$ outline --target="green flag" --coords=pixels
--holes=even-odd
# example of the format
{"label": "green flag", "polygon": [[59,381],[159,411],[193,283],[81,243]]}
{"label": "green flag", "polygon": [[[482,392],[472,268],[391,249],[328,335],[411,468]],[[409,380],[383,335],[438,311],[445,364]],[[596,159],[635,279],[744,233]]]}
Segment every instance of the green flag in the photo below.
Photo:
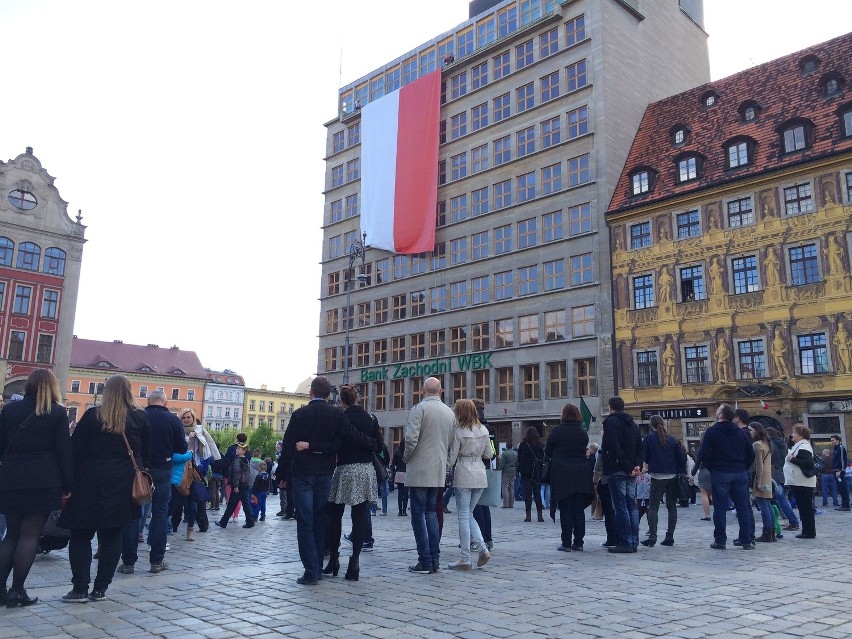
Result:
{"label": "green flag", "polygon": [[596,421],[581,395],[580,400],[580,410],[582,418],[584,428],[587,432],[590,426],[590,422]]}

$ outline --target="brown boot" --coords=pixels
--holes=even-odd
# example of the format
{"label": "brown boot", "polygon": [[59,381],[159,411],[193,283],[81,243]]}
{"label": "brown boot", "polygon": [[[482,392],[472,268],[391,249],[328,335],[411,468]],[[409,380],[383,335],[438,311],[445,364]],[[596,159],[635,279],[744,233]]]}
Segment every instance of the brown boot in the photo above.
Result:
{"label": "brown boot", "polygon": [[527,506],[525,510],[525,517],[524,522],[531,522],[531,506]]}
{"label": "brown boot", "polygon": [[192,526],[188,526],[187,529],[186,537],[186,541],[195,541],[194,530]]}
{"label": "brown boot", "polygon": [[769,529],[763,528],[761,536],[755,539],[756,542],[770,542],[774,541],[772,538],[772,533]]}
{"label": "brown boot", "polygon": [[538,522],[543,522],[545,521],[543,517],[543,511],[540,507],[538,510]]}

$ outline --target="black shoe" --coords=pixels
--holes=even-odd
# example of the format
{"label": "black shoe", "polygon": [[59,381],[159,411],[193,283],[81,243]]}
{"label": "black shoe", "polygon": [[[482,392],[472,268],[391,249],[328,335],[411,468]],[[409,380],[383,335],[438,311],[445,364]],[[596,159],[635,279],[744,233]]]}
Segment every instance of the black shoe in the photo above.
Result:
{"label": "black shoe", "polygon": [[736,539],[733,541],[733,545],[736,546],[742,546],[742,542],[740,539]]}
{"label": "black shoe", "polygon": [[754,550],[755,548],[755,544],[751,543],[747,543],[749,544],[744,544],[740,547],[744,550]]}
{"label": "black shoe", "polygon": [[362,551],[366,552],[370,552],[373,551],[374,547],[374,542],[364,542],[362,545]]}
{"label": "black shoe", "polygon": [[350,557],[346,573],[345,572],[344,578],[345,580],[354,581],[359,581],[359,561],[357,557]]}
{"label": "black shoe", "polygon": [[287,514],[283,511],[278,511],[280,512],[276,513],[276,516],[281,517],[286,515]]}
{"label": "black shoe", "polygon": [[435,573],[439,572],[440,568],[440,565],[438,564],[433,564],[432,568],[432,572]]}
{"label": "black shoe", "polygon": [[216,520],[218,521],[214,521],[214,524],[219,527],[224,529],[227,527],[227,523],[221,523],[223,522]]}
{"label": "black shoe", "polygon": [[6,594],[4,600],[7,608],[14,608],[19,605],[23,607],[33,605],[38,601],[38,597],[29,597],[27,594],[25,588],[20,590],[9,590]]}
{"label": "black shoe", "polygon": [[633,551],[632,547],[628,545],[615,545],[617,546],[607,548],[608,552],[612,553],[616,553],[623,554],[632,553]]}
{"label": "black shoe", "polygon": [[799,539],[815,539],[815,535],[811,535],[799,534],[795,536],[795,537]]}
{"label": "black shoe", "polygon": [[674,544],[673,536],[671,536],[667,535],[664,540],[660,542],[662,546],[673,546]]}
{"label": "black shoe", "polygon": [[411,572],[419,574],[432,574],[435,570],[430,566],[425,566],[419,561],[416,565],[409,565],[408,569],[410,573]]}
{"label": "black shoe", "polygon": [[76,603],[89,603],[89,596],[87,592],[83,592],[72,590],[65,595],[61,597],[61,600],[65,602]]}
{"label": "black shoe", "polygon": [[710,546],[711,549],[721,550],[725,550],[727,546],[723,543],[721,543],[713,542]]}
{"label": "black shoe", "polygon": [[338,555],[330,556],[328,563],[322,570],[322,574],[327,575],[337,576],[340,568],[339,558]]}
{"label": "black shoe", "polygon": [[317,585],[319,580],[311,578],[305,576],[301,576],[303,577],[297,578],[296,583],[300,585]]}
{"label": "black shoe", "polygon": [[841,506],[835,508],[835,511],[848,512],[851,510],[852,510],[852,508],[848,507]]}
{"label": "black shoe", "polygon": [[242,528],[252,528],[256,525],[255,524],[254,522],[250,522],[243,525]]}
{"label": "black shoe", "polygon": [[569,546],[567,546],[561,545],[557,547],[558,552],[559,551],[565,552],[569,552],[573,549]]}
{"label": "black shoe", "polygon": [[605,548],[608,548],[617,546],[617,543],[613,542],[606,541],[602,543],[601,542],[601,546]]}
{"label": "black shoe", "polygon": [[656,535],[651,535],[646,539],[640,542],[643,546],[650,547],[651,547],[655,546],[657,539]]}
{"label": "black shoe", "polygon": [[106,600],[105,592],[98,590],[92,590],[88,596],[89,600],[94,602]]}
{"label": "black shoe", "polygon": [[265,521],[265,516],[260,516],[259,521]]}
{"label": "black shoe", "polygon": [[584,550],[583,545],[584,544],[573,544],[571,547],[572,550],[577,552],[581,552]]}

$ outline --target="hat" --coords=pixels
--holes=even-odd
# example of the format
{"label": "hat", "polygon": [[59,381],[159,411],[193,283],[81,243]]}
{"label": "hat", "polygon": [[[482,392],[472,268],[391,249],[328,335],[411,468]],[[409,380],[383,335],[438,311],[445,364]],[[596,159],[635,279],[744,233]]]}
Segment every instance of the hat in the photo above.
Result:
{"label": "hat", "polygon": [[246,450],[248,449],[248,445],[244,443],[240,442],[237,442],[236,445],[239,448]]}

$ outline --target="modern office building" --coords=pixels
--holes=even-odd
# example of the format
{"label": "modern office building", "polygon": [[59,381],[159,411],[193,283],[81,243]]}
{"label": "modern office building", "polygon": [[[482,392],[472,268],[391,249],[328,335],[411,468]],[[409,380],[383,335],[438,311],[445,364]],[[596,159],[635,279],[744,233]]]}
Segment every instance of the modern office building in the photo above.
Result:
{"label": "modern office building", "polygon": [[[597,416],[614,390],[609,236],[603,217],[647,104],[710,80],[701,0],[659,0],[653,3],[622,0],[508,0],[471,3],[471,18],[340,89],[337,116],[328,122],[318,371],[339,385],[346,374],[361,387],[366,406],[389,431],[388,442],[398,441],[409,410],[420,398],[423,379],[431,374],[442,377],[447,404],[461,397],[482,397],[499,442],[517,441],[526,426],[544,427],[557,421],[564,403],[584,401]],[[367,247],[364,266],[350,248],[359,240],[361,108],[439,68],[443,74],[435,244],[433,252],[402,256]]]}
{"label": "modern office building", "polygon": [[669,429],[695,449],[721,401],[747,409],[754,419],[788,432],[791,424],[801,420],[812,428],[816,448],[829,446],[830,435],[852,436],[852,282],[849,259],[852,243],[852,93],[849,85],[852,33],[649,105],[624,167],[607,216],[612,235],[617,384],[635,416],[659,413],[671,419]]}
{"label": "modern office building", "polygon": [[80,213],[74,222],[67,214],[67,203],[63,200],[54,184],[55,179],[44,169],[29,146],[25,152],[7,162],[0,162],[0,389],[6,398],[15,393],[22,394],[28,375],[37,368],[51,369],[59,379],[60,389],[65,387],[70,358],[85,230]]}

